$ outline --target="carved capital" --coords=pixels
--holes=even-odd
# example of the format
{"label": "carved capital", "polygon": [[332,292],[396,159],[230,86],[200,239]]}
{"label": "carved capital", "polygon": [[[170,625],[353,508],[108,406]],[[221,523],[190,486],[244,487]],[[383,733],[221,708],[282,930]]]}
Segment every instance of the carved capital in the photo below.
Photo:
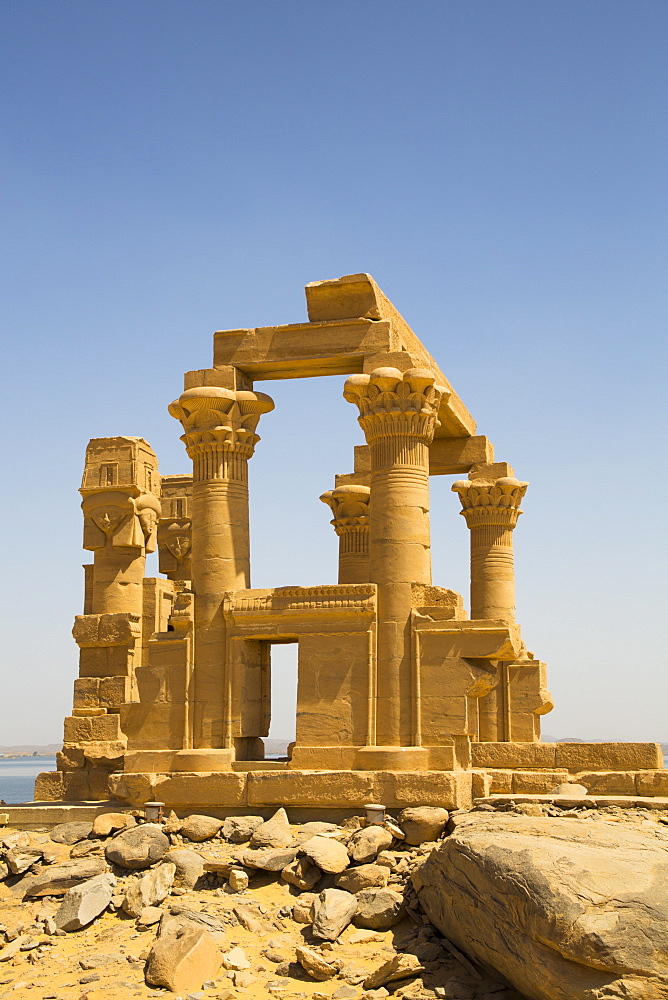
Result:
{"label": "carved capital", "polygon": [[219,387],[200,387],[187,390],[169,406],[169,413],[181,422],[185,433],[181,438],[194,465],[194,479],[198,481],[229,478],[245,480],[245,463],[253,454],[255,446],[260,439],[255,432],[261,415],[274,409],[273,400],[265,394],[242,390],[237,391]]}
{"label": "carved capital", "polygon": [[161,510],[160,502],[156,496],[145,493],[133,497],[134,489],[127,489],[86,491],[82,504],[84,519],[84,535],[83,548],[94,551],[108,546],[141,549],[151,552],[155,550],[157,525]]}
{"label": "carved capital", "polygon": [[451,395],[446,388],[435,383],[435,378],[431,372],[425,369],[411,369],[403,373],[394,368],[377,368],[369,375],[353,375],[346,380],[343,393],[346,400],[357,405],[360,411],[359,422],[369,444],[391,437],[409,438],[428,446],[432,442],[435,429],[439,424],[437,413],[442,399]]}
{"label": "carved capital", "polygon": [[159,523],[157,536],[159,553],[159,571],[166,574],[172,579],[187,580],[191,579],[190,555],[191,551],[191,520],[188,516],[178,518],[162,518]]}
{"label": "carved capital", "polygon": [[345,534],[368,532],[369,520],[369,512],[370,488],[359,485],[346,485],[324,493],[320,496],[320,500],[328,505],[335,516],[330,523],[334,526],[336,534],[340,536]]}
{"label": "carved capital", "polygon": [[491,525],[499,526],[512,530],[516,525],[519,516],[522,512],[519,507],[528,486],[528,482],[521,482],[509,476],[490,483],[462,480],[454,483],[451,489],[459,495],[463,508],[460,513],[465,517],[469,528]]}

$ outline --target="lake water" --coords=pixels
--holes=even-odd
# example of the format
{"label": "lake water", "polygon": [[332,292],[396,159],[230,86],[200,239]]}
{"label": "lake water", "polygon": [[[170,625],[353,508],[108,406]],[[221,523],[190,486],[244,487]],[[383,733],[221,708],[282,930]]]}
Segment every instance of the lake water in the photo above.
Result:
{"label": "lake water", "polygon": [[56,769],[56,763],[55,758],[22,758],[10,760],[0,760],[0,800],[4,800],[8,804],[17,804],[33,800],[35,777],[43,771],[52,771]]}

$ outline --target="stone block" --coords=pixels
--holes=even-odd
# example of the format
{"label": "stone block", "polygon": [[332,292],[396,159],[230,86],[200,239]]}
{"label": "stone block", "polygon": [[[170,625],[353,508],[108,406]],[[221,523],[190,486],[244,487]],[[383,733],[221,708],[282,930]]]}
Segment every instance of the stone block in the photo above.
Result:
{"label": "stone block", "polygon": [[480,771],[473,771],[471,777],[471,791],[473,799],[486,797],[490,795],[492,788],[492,776],[488,773]]}
{"label": "stone block", "polygon": [[610,770],[633,770],[662,768],[663,757],[660,745],[656,743],[617,743],[556,743],[556,766],[578,771],[589,770],[612,771]]}
{"label": "stone block", "polygon": [[95,709],[100,708],[99,691],[99,679],[96,677],[81,677],[74,680],[73,708],[76,710]]}
{"label": "stone block", "polygon": [[131,685],[130,678],[126,675],[122,676],[104,676],[99,679],[99,702],[101,706],[110,709],[117,708],[130,700],[131,692]]}
{"label": "stone block", "polygon": [[64,745],[62,751],[56,753],[57,769],[60,771],[68,771],[84,767],[85,761],[83,750],[77,746],[72,746]]}
{"label": "stone block", "polygon": [[126,646],[106,646],[104,647],[84,647],[80,649],[79,660],[79,669],[80,677],[94,677],[99,678],[117,676],[131,676],[134,661],[133,650]]}
{"label": "stone block", "polygon": [[362,806],[373,799],[373,772],[338,771],[314,772],[292,770],[288,771],[251,772],[248,776],[248,806],[315,806],[345,808]]}
{"label": "stone block", "polygon": [[153,793],[157,801],[163,801],[170,808],[176,809],[181,807],[194,808],[200,807],[219,808],[232,808],[246,805],[246,775],[242,773],[228,772],[219,773],[176,773],[154,776]]}
{"label": "stone block", "polygon": [[157,777],[154,773],[132,774],[117,773],[109,775],[108,783],[111,796],[121,801],[126,802],[134,807],[139,807],[147,801],[155,801],[154,786]]}
{"label": "stone block", "polygon": [[577,774],[576,781],[587,788],[590,795],[636,795],[636,776],[634,771],[599,771],[597,772],[582,772]]}
{"label": "stone block", "polygon": [[548,771],[512,771],[512,792],[527,794],[546,794],[560,784],[567,780],[568,772],[564,769]]}
{"label": "stone block", "polygon": [[91,741],[116,741],[122,738],[120,727],[120,716],[113,714],[107,714],[102,716],[88,717],[66,717],[64,728],[64,742],[79,744]]}
{"label": "stone block", "polygon": [[38,775],[35,781],[34,797],[34,801],[62,801],[64,798],[63,774],[59,771],[54,772],[43,772]]}
{"label": "stone block", "polygon": [[472,767],[477,768],[500,768],[504,769],[513,768],[524,769],[541,768],[552,769],[556,766],[568,767],[568,765],[556,761],[556,750],[557,744],[541,743],[482,742],[472,744]]}
{"label": "stone block", "polygon": [[636,794],[643,796],[668,796],[668,771],[664,769],[660,770],[643,770],[636,772],[635,778],[636,786]]}
{"label": "stone block", "polygon": [[512,792],[513,771],[509,770],[491,770],[487,772],[490,780],[490,794],[508,794]]}
{"label": "stone block", "polygon": [[401,808],[407,806],[428,805],[441,806],[449,810],[460,808],[467,808],[472,804],[471,791],[471,772],[440,772],[418,771],[416,772],[374,772],[373,795],[368,801],[379,802],[391,808]]}
{"label": "stone block", "polygon": [[141,635],[140,620],[138,616],[130,613],[117,613],[115,614],[95,614],[76,617],[73,629],[73,635],[79,647],[94,646],[132,645]]}

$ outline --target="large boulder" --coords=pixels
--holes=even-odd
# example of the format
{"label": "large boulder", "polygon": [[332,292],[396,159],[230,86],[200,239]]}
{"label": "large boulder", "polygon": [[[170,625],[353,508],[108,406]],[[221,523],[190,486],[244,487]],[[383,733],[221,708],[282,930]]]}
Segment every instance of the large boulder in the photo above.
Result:
{"label": "large boulder", "polygon": [[66,931],[75,931],[81,929],[89,924],[98,916],[105,911],[111,900],[116,879],[111,873],[103,873],[67,891],[59,908],[54,917],[55,925],[58,929]]}
{"label": "large boulder", "polygon": [[170,846],[169,840],[158,825],[150,824],[144,824],[125,831],[113,838],[106,846],[105,853],[107,860],[124,868],[132,870],[141,870],[149,867],[162,859]]}
{"label": "large boulder", "polygon": [[214,817],[196,814],[192,814],[182,821],[180,830],[181,835],[194,842],[202,842],[211,839],[217,835],[223,826],[223,821]]}
{"label": "large boulder", "polygon": [[354,861],[365,863],[374,861],[378,853],[390,847],[393,841],[393,835],[382,826],[374,825],[355,831],[348,844],[348,849],[350,856]]}
{"label": "large boulder", "polygon": [[176,871],[174,879],[174,887],[190,890],[194,888],[197,882],[204,872],[204,860],[200,854],[190,848],[177,848],[168,851],[164,856],[164,861],[173,863],[176,867]]}
{"label": "large boulder", "polygon": [[567,818],[538,818],[499,813],[485,815],[473,823],[458,827],[414,874],[413,882],[424,910],[443,935],[474,959],[497,970],[530,1000],[594,1000],[622,997],[626,1000],[667,1000],[668,989],[668,832],[623,823]]}
{"label": "large boulder", "polygon": [[365,889],[386,886],[390,873],[389,867],[379,864],[370,863],[350,868],[336,876],[335,882],[338,887],[352,893],[357,893]]}
{"label": "large boulder", "polygon": [[336,874],[343,872],[349,866],[350,860],[347,849],[343,844],[330,838],[317,835],[301,843],[299,850],[324,872]]}
{"label": "large boulder", "polygon": [[230,816],[226,818],[222,827],[221,834],[223,838],[233,843],[245,843],[249,841],[257,828],[262,825],[264,821],[261,816],[249,815],[244,816]]}
{"label": "large boulder", "polygon": [[149,953],[145,973],[146,982],[150,985],[165,987],[175,993],[199,990],[203,983],[215,977],[221,965],[221,953],[207,931],[188,922],[173,919],[161,926],[159,935]]}
{"label": "large boulder", "polygon": [[250,848],[281,848],[293,846],[293,838],[285,808],[279,808],[270,819],[260,824],[254,831],[250,839]]}
{"label": "large boulder", "polygon": [[341,889],[330,888],[322,891],[313,904],[313,923],[312,930],[315,937],[331,941],[335,941],[352,920],[357,908],[357,900],[354,895]]}
{"label": "large boulder", "polygon": [[88,837],[92,830],[93,826],[92,822],[73,821],[56,825],[52,829],[49,836],[53,842],[71,845]]}
{"label": "large boulder", "polygon": [[431,806],[420,806],[405,808],[399,815],[398,820],[404,835],[405,842],[410,845],[417,846],[425,842],[437,840],[443,832],[448,821],[449,813],[444,808]]}
{"label": "large boulder", "polygon": [[108,866],[102,858],[93,857],[80,860],[67,861],[59,865],[54,865],[42,871],[36,876],[22,881],[21,886],[25,885],[24,896],[29,897],[56,896],[63,895],[71,888],[108,871]]}
{"label": "large boulder", "polygon": [[127,890],[122,905],[123,910],[131,916],[138,918],[147,907],[153,907],[164,901],[172,888],[176,871],[176,865],[166,861],[132,883]]}
{"label": "large boulder", "polygon": [[387,930],[399,922],[404,913],[404,899],[401,893],[391,888],[368,888],[360,891],[357,896],[357,910],[354,920],[356,926],[381,931]]}

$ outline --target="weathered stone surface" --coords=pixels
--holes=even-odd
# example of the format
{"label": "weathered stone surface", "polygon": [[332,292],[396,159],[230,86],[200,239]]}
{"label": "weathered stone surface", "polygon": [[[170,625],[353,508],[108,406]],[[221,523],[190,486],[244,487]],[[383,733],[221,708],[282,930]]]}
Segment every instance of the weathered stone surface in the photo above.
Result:
{"label": "weathered stone surface", "polygon": [[26,871],[32,865],[37,863],[43,859],[43,850],[36,847],[21,850],[13,849],[8,850],[5,854],[5,861],[11,873],[16,874],[20,874]]}
{"label": "weathered stone surface", "polygon": [[85,859],[65,862],[63,864],[50,866],[31,879],[26,887],[25,896],[30,897],[39,897],[49,895],[57,896],[62,895],[70,889],[107,871],[108,867],[106,863],[102,858],[90,857]]}
{"label": "weathered stone surface", "polygon": [[322,871],[318,866],[313,864],[309,858],[305,857],[298,857],[283,869],[281,875],[282,880],[297,887],[298,889],[307,891],[312,889],[322,877]]}
{"label": "weathered stone surface", "polygon": [[101,854],[103,853],[105,845],[102,840],[86,840],[78,842],[71,847],[70,854],[70,859],[82,858],[90,855]]}
{"label": "weathered stone surface", "polygon": [[152,824],[143,824],[120,834],[108,843],[105,849],[105,855],[108,861],[131,870],[140,870],[148,867],[162,859],[170,846],[170,842],[159,826]]}
{"label": "weathered stone surface", "polygon": [[92,827],[92,835],[98,837],[104,837],[121,830],[136,826],[136,820],[134,816],[129,813],[115,813],[111,812],[102,814],[95,817]]}
{"label": "weathered stone surface", "polygon": [[304,970],[314,979],[320,981],[325,981],[332,978],[336,975],[337,971],[336,967],[330,964],[316,951],[307,947],[296,947],[296,956],[297,960]]}
{"label": "weathered stone surface", "polygon": [[387,930],[396,924],[402,917],[404,902],[402,894],[390,888],[371,888],[360,891],[357,895],[357,911],[354,918],[356,926],[377,930]]}
{"label": "weathered stone surface", "polygon": [[335,824],[322,821],[310,821],[301,825],[295,835],[296,842],[300,844],[316,836],[320,836],[324,834],[334,833],[339,829]]}
{"label": "weathered stone surface", "polygon": [[231,816],[226,818],[223,824],[221,831],[223,838],[233,843],[244,843],[249,841],[257,828],[262,825],[264,821],[261,816],[250,815],[248,816]]}
{"label": "weathered stone surface", "polygon": [[440,807],[426,806],[404,808],[398,816],[399,824],[404,834],[406,844],[417,846],[424,842],[437,840],[444,830],[449,817],[448,811]]}
{"label": "weathered stone surface", "polygon": [[576,782],[564,782],[551,789],[550,794],[558,796],[565,796],[571,798],[583,798],[587,796],[588,790],[586,786]]}
{"label": "weathered stone surface", "polygon": [[581,823],[565,818],[534,818],[498,814],[467,826],[461,826],[434,852],[412,878],[421,903],[433,923],[467,955],[497,969],[523,994],[533,1000],[580,1000],[609,997],[655,1000],[668,998],[668,898],[664,890],[668,875],[668,835],[634,828],[629,824],[591,820]]}
{"label": "weathered stone surface", "polygon": [[264,822],[255,829],[250,840],[250,848],[280,848],[292,846],[293,840],[288,818],[284,808],[279,808],[270,819]]}
{"label": "weathered stone surface", "polygon": [[219,833],[223,825],[223,821],[210,816],[193,814],[184,819],[181,824],[181,835],[194,842],[202,842],[213,838]]}
{"label": "weathered stone surface", "polygon": [[228,886],[231,891],[236,892],[242,892],[249,888],[249,875],[243,868],[232,868],[229,873],[228,880]]}
{"label": "weathered stone surface", "polygon": [[152,926],[161,920],[164,912],[159,906],[147,906],[142,910],[137,919],[137,926]]}
{"label": "weathered stone surface", "polygon": [[167,930],[174,920],[178,923],[188,922],[197,927],[201,927],[209,933],[214,943],[220,945],[224,943],[226,935],[226,927],[221,921],[206,912],[193,910],[184,906],[172,905],[169,913],[164,915],[161,922],[161,934],[163,927]]}
{"label": "weathered stone surface", "polygon": [[265,848],[255,850],[251,849],[244,852],[242,857],[244,866],[261,869],[268,871],[281,871],[296,858],[297,848],[286,849],[280,848]]}
{"label": "weathered stone surface", "polygon": [[384,986],[385,984],[413,977],[419,974],[424,968],[419,959],[411,953],[399,953],[381,965],[364,980],[364,989],[369,990],[374,990]]}
{"label": "weathered stone surface", "polygon": [[352,860],[360,862],[369,862],[374,860],[378,853],[390,847],[394,838],[387,830],[380,826],[370,826],[355,832],[349,842],[348,851]]}
{"label": "weathered stone surface", "polygon": [[73,844],[88,837],[92,830],[92,823],[86,822],[67,822],[56,826],[49,832],[50,839],[56,843],[63,843],[69,845]]}
{"label": "weathered stone surface", "polygon": [[347,848],[339,842],[333,839],[320,836],[315,836],[300,844],[300,851],[312,860],[323,871],[336,874],[345,870],[350,862]]}
{"label": "weathered stone surface", "polygon": [[103,873],[67,891],[59,908],[54,917],[55,924],[58,929],[68,931],[76,931],[88,925],[106,909],[110,902],[117,879],[110,873]]}
{"label": "weathered stone surface", "polygon": [[162,923],[160,934],[152,947],[148,957],[145,974],[146,981],[149,985],[165,987],[175,993],[199,990],[204,982],[215,977],[221,965],[221,953],[209,934],[202,928],[195,927],[189,922],[171,921],[163,930]]}
{"label": "weathered stone surface", "polygon": [[338,875],[335,880],[336,885],[350,893],[358,893],[363,889],[386,886],[391,869],[385,865],[370,863],[352,867]]}
{"label": "weathered stone surface", "polygon": [[313,922],[313,909],[314,903],[317,898],[317,894],[309,892],[304,892],[299,895],[293,906],[292,914],[293,918],[297,923],[310,924]]}
{"label": "weathered stone surface", "polygon": [[316,899],[313,905],[313,924],[312,929],[314,936],[331,941],[335,941],[350,923],[357,909],[357,900],[354,895],[341,889],[330,888],[323,890]]}
{"label": "weathered stone surface", "polygon": [[126,893],[122,906],[123,910],[131,916],[138,917],[145,908],[155,906],[166,898],[172,887],[177,866],[169,861],[161,864],[145,875],[131,884]]}
{"label": "weathered stone surface", "polygon": [[204,861],[201,855],[195,851],[187,848],[177,848],[168,851],[164,856],[163,860],[174,864],[176,868],[174,879],[174,888],[192,889],[204,872]]}
{"label": "weathered stone surface", "polygon": [[230,951],[222,955],[222,965],[226,970],[237,971],[241,971],[249,969],[251,964],[246,957],[245,952],[239,947],[235,947]]}

